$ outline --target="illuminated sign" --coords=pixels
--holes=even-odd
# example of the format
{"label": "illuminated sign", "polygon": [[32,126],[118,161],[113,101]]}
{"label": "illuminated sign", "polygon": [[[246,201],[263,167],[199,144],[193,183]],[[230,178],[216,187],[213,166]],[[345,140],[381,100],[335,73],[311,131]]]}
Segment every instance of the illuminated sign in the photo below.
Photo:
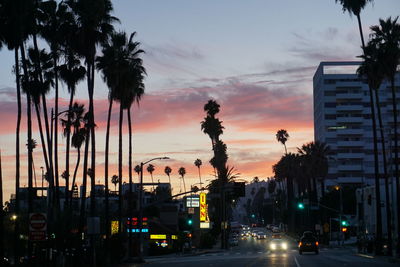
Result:
{"label": "illuminated sign", "polygon": [[210,223],[208,222],[200,222],[200,228],[203,229],[209,229],[210,227]]}
{"label": "illuminated sign", "polygon": [[179,238],[175,235],[171,235],[171,239],[176,240]]}
{"label": "illuminated sign", "polygon": [[119,226],[118,221],[111,221],[111,234],[114,235],[112,234],[117,234],[118,232]]}
{"label": "illuminated sign", "polygon": [[166,239],[166,235],[164,234],[151,234],[150,237],[150,239]]}
{"label": "illuminated sign", "polygon": [[[139,233],[140,231],[140,229],[127,229],[128,234],[130,232],[135,233]],[[145,228],[143,228],[141,232],[144,233],[148,233],[149,231],[149,229]]]}
{"label": "illuminated sign", "polygon": [[199,207],[200,203],[199,202],[199,197],[195,196],[196,197],[187,197],[186,200],[186,207],[190,208]]}
{"label": "illuminated sign", "polygon": [[206,199],[206,193],[200,193],[200,222],[208,222],[208,215]]}

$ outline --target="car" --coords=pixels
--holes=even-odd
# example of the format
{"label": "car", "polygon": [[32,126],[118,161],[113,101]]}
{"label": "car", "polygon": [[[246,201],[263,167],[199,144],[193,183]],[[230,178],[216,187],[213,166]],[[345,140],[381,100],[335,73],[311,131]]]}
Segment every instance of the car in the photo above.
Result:
{"label": "car", "polygon": [[280,231],[281,230],[277,227],[276,226],[272,227],[272,232],[275,233],[279,233]]}
{"label": "car", "polygon": [[315,237],[315,236],[307,234],[308,235],[303,235],[300,240],[298,247],[299,247],[299,252],[300,256],[303,252],[315,252],[315,254],[319,254],[319,243]]}
{"label": "car", "polygon": [[251,234],[252,237],[257,237],[257,232],[255,231],[254,230]]}
{"label": "car", "polygon": [[271,240],[269,244],[269,247],[271,251],[287,251],[288,247],[288,243],[284,240],[281,238],[275,238]]}
{"label": "car", "polygon": [[236,238],[230,238],[229,241],[229,245],[232,246],[238,246],[238,239]]}
{"label": "car", "polygon": [[258,232],[256,237],[258,238],[256,239],[266,239],[267,237],[265,233],[263,232]]}

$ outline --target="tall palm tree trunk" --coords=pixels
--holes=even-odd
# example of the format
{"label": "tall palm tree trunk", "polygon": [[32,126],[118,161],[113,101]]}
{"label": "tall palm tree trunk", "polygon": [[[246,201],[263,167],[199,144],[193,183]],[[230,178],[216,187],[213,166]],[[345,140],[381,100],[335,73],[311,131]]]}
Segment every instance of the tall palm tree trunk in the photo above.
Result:
{"label": "tall palm tree trunk", "polygon": [[[71,187],[71,191],[69,191],[69,175],[70,153],[70,145],[71,139],[70,141],[71,133],[71,111],[73,103],[73,99],[74,97],[72,89],[70,89],[70,99],[68,107],[67,118],[67,127],[68,127],[66,139],[66,155],[65,159],[66,163],[65,162],[66,182],[66,195],[67,193],[69,199],[70,196],[72,199],[72,194],[74,183],[72,183]],[[69,202],[67,198],[66,198],[65,202]]]}
{"label": "tall palm tree trunk", "polygon": [[85,142],[84,154],[83,171],[82,187],[81,194],[81,206],[80,217],[79,232],[83,234],[85,224],[86,208],[86,193],[87,189],[88,163],[88,158],[90,139],[90,132],[89,129],[86,133]]}
{"label": "tall palm tree trunk", "polygon": [[184,187],[184,192],[188,192],[186,190],[185,180],[183,175],[182,178],[182,179]]}
{"label": "tall palm tree trunk", "polygon": [[[20,204],[20,196],[19,192],[20,182],[20,135],[21,113],[21,95],[20,80],[19,73],[20,75],[19,64],[19,55],[18,51],[19,47],[18,46],[14,49],[15,63],[15,69],[17,96],[17,114],[16,137],[16,165],[15,188],[15,212],[17,216],[19,216]],[[14,262],[18,262],[19,258],[19,221],[15,219],[14,230]]]}
{"label": "tall palm tree trunk", "polygon": [[105,148],[105,173],[104,177],[105,187],[105,223],[106,235],[105,250],[107,254],[108,252],[108,243],[110,235],[109,216],[109,183],[108,178],[109,150],[109,141],[110,127],[111,115],[113,100],[111,99],[110,98],[109,105],[107,123],[106,133]]}
{"label": "tall palm tree trunk", "polygon": [[399,163],[398,148],[398,133],[397,129],[398,125],[397,118],[397,110],[396,93],[395,80],[392,76],[390,80],[391,84],[392,98],[392,102],[394,121],[394,147],[395,161],[394,159],[395,165],[394,163],[395,169],[395,176],[397,196],[396,200],[397,204],[397,244],[396,249],[397,255],[400,255],[400,188],[399,171],[399,167],[400,161]]}
{"label": "tall palm tree trunk", "polygon": [[[129,133],[129,207],[128,205],[130,213],[129,216],[131,219],[133,216],[133,202],[132,204],[133,198],[132,178],[132,133],[131,114],[131,104],[127,110],[128,125]],[[129,252],[129,256],[132,256],[132,231],[129,231],[129,246],[128,244]]]}
{"label": "tall palm tree trunk", "polygon": [[43,132],[41,118],[39,105],[38,103],[34,103],[36,114],[38,122],[39,130],[42,146],[43,155],[45,163],[46,169],[49,170],[49,163],[48,156],[46,148],[46,145]]}
{"label": "tall palm tree trunk", "polygon": [[91,142],[91,168],[92,172],[91,187],[91,216],[95,216],[96,207],[95,194],[95,176],[96,178],[95,171],[96,162],[95,159],[96,152],[95,131],[94,110],[94,104],[93,100],[94,94],[94,58],[91,63],[91,67],[89,71],[91,78],[88,82],[90,83],[89,100],[90,106],[89,104],[90,124],[91,125],[90,130],[92,139]]}
{"label": "tall palm tree trunk", "polygon": [[[78,152],[76,165],[75,168],[73,178],[71,185],[71,193],[73,190],[73,188],[75,184],[76,180],[77,172],[79,167],[81,155],[80,148],[78,148],[77,152]],[[71,196],[70,203],[70,207],[72,207],[72,194]]]}
{"label": "tall palm tree trunk", "polygon": [[387,163],[386,148],[384,132],[381,112],[379,96],[378,89],[374,89],[375,95],[375,99],[377,108],[379,128],[382,150],[384,175],[385,185],[385,194],[387,222],[388,240],[388,255],[392,256],[392,218],[390,201],[389,192],[389,185],[388,181],[389,179],[387,167]]}
{"label": "tall palm tree trunk", "polygon": [[199,177],[200,183],[200,187],[202,187],[201,175],[200,170],[200,166],[198,167]]}
{"label": "tall palm tree trunk", "polygon": [[[57,198],[57,205],[59,209],[60,207],[60,202],[59,181],[58,157],[58,119],[59,109],[58,105],[59,101],[58,100],[59,96],[58,85],[58,78],[57,63],[57,59],[55,55],[53,57],[54,66],[55,90],[55,106],[54,127],[54,169],[56,186]],[[63,203],[67,203],[68,195],[67,190],[68,192],[68,187],[66,183],[65,188],[65,202]],[[65,178],[67,183],[68,180],[68,176]],[[54,54],[57,52],[53,52]]]}
{"label": "tall palm tree trunk", "polygon": [[[30,143],[32,139],[32,130],[31,107],[31,96],[29,92],[26,93],[27,99],[27,122],[28,156],[28,209],[28,214],[32,213],[33,211],[33,180],[32,163],[33,159],[32,150]],[[28,77],[28,73],[27,68],[25,61],[25,52],[23,46],[21,48],[21,53],[23,61],[24,72],[26,76],[27,77]],[[28,257],[30,258],[32,251],[32,242],[28,242]]]}
{"label": "tall palm tree trunk", "polygon": [[[382,254],[382,219],[381,208],[379,204],[381,201],[380,188],[379,169],[378,146],[376,122],[375,114],[375,110],[373,98],[373,91],[370,85],[369,88],[370,101],[373,136],[374,163],[375,189],[375,197],[377,205],[376,206],[376,254],[378,255]],[[360,36],[362,45],[363,53],[365,56],[365,44],[362,27],[360,14],[356,14],[358,22]]]}
{"label": "tall palm tree trunk", "polygon": [[123,176],[122,167],[122,159],[123,161],[122,154],[122,134],[123,114],[123,109],[122,104],[120,104],[119,123],[119,147],[118,166],[118,172],[119,178],[118,185],[119,189],[118,206],[118,211],[119,225],[118,232],[121,233],[122,227],[122,174]]}

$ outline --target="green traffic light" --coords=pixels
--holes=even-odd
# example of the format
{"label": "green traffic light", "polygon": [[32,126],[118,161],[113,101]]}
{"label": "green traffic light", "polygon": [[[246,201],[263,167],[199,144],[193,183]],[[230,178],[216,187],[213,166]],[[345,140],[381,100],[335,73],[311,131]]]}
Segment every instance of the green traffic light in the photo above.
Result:
{"label": "green traffic light", "polygon": [[348,225],[347,221],[343,221],[341,222],[342,226],[347,226]]}
{"label": "green traffic light", "polygon": [[187,221],[188,225],[192,225],[193,222],[192,219],[190,219]]}
{"label": "green traffic light", "polygon": [[255,218],[255,214],[252,214],[251,217],[254,218]]}
{"label": "green traffic light", "polygon": [[300,209],[304,209],[304,204],[302,203],[298,203],[298,208]]}

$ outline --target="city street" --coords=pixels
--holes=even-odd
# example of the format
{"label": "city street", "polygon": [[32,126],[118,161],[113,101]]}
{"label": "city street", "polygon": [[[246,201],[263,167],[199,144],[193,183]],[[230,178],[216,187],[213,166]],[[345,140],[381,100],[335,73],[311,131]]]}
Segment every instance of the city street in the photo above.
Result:
{"label": "city street", "polygon": [[[147,258],[145,266],[157,266],[170,267],[189,266],[193,267],[198,266],[227,266],[232,267],[236,266],[240,267],[244,266],[248,267],[253,266],[289,266],[287,267],[314,266],[334,267],[341,266],[396,266],[396,263],[390,263],[382,259],[375,259],[369,256],[363,255],[356,255],[353,250],[346,248],[321,248],[319,256],[312,253],[304,253],[300,256],[293,241],[287,252],[271,252],[268,248],[268,240],[257,240],[251,237],[244,239],[239,241],[239,246],[230,249],[226,251],[219,251],[196,255],[172,255],[163,257]],[[132,265],[136,267],[141,265]]]}

